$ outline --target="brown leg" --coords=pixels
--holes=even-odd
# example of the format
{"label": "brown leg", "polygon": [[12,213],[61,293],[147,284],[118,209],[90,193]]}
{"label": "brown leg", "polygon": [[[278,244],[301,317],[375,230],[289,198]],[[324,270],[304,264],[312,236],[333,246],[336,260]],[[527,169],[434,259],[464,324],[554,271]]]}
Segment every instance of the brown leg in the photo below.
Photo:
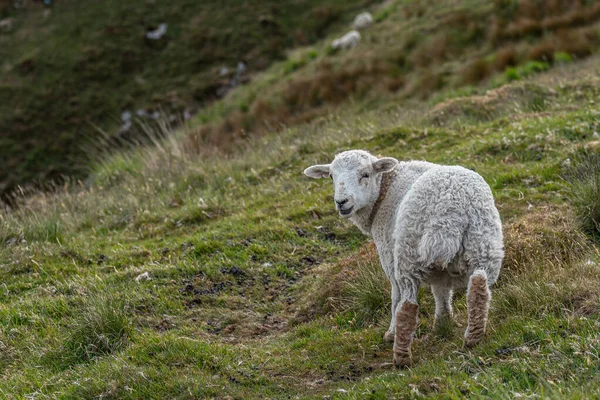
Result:
{"label": "brown leg", "polygon": [[482,340],[485,334],[490,300],[491,296],[487,283],[487,274],[482,270],[476,270],[470,278],[467,295],[468,321],[468,326],[465,335],[465,339],[464,343],[466,347],[470,347],[474,346]]}
{"label": "brown leg", "polygon": [[395,340],[393,349],[394,351],[394,365],[399,368],[402,367],[407,367],[411,365],[411,345],[417,326],[418,305],[409,301],[405,301],[401,306],[400,310],[397,311],[396,316]]}

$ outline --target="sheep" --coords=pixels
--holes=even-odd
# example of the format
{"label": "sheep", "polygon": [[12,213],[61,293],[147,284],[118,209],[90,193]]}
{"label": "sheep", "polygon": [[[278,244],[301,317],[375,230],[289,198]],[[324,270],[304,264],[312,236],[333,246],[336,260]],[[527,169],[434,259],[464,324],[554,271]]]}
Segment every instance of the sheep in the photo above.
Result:
{"label": "sheep", "polygon": [[371,26],[373,22],[373,18],[370,12],[362,12],[355,17],[353,24],[354,29],[357,30],[362,30],[367,28]]}
{"label": "sheep", "polygon": [[372,236],[383,268],[392,286],[392,316],[390,326],[384,337],[385,341],[394,342],[394,364],[397,368],[410,366],[412,361],[410,347],[418,322],[417,292],[422,283],[430,285],[435,301],[435,316],[434,325],[452,317],[452,296],[455,289],[467,288],[468,325],[464,337],[464,346],[472,347],[484,338],[491,295],[489,287],[496,282],[501,268],[504,252],[501,220],[490,188],[481,176],[475,172],[459,166],[445,166],[422,161],[410,161],[400,162],[390,157],[378,158],[363,150],[349,150],[336,155],[331,164],[313,165],[303,172],[311,178],[329,177],[333,180],[335,205],[341,217],[349,219],[365,234]]}
{"label": "sheep", "polygon": [[359,32],[355,30],[352,30],[340,38],[336,39],[332,42],[332,49],[343,49],[345,50],[350,49],[359,45],[361,38],[361,36]]}

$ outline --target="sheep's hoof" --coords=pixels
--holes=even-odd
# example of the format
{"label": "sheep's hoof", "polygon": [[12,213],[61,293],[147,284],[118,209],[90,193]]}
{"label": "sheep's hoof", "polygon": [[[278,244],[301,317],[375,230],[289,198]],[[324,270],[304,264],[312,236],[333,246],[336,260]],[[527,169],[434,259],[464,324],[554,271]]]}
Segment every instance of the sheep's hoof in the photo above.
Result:
{"label": "sheep's hoof", "polygon": [[388,331],[384,334],[383,341],[389,343],[393,343],[395,339],[395,332],[393,331]]}
{"label": "sheep's hoof", "polygon": [[410,352],[408,353],[396,353],[395,351],[393,362],[395,367],[398,368],[406,368],[411,366],[412,362]]}
{"label": "sheep's hoof", "polygon": [[483,338],[483,335],[468,334],[468,332],[464,340],[464,347],[469,348],[471,348],[475,346],[479,343],[480,343]]}

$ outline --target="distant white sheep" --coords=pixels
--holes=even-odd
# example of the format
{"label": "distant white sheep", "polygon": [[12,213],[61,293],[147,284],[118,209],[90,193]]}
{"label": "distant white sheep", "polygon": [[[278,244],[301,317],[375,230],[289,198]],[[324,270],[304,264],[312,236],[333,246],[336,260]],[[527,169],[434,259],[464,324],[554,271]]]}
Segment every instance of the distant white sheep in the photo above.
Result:
{"label": "distant white sheep", "polygon": [[154,30],[146,32],[146,37],[149,39],[154,40],[158,40],[162,38],[166,33],[167,32],[168,24],[164,23],[160,23],[162,24],[159,24],[158,28]]}
{"label": "distant white sheep", "polygon": [[452,316],[452,297],[454,289],[467,287],[468,326],[465,335],[465,346],[474,346],[484,337],[491,294],[488,287],[497,281],[504,255],[501,221],[490,188],[479,174],[459,166],[445,166],[419,161],[398,162],[395,158],[378,158],[363,150],[352,150],[338,154],[331,164],[311,166],[304,171],[307,176],[314,178],[332,177],[334,187],[334,200],[340,215],[349,219],[364,233],[372,236],[377,248],[382,266],[392,285],[392,317],[390,326],[384,337],[385,341],[394,341],[394,364],[399,367],[411,365],[410,345],[417,327],[417,292],[422,283],[429,284],[436,302],[435,323]]}
{"label": "distant white sheep", "polygon": [[355,30],[352,30],[340,38],[336,39],[332,43],[332,49],[343,49],[345,50],[353,48],[359,45],[361,40],[361,36],[359,32]]}
{"label": "distant white sheep", "polygon": [[371,26],[373,22],[373,18],[370,12],[362,12],[355,17],[353,24],[354,29],[357,30],[362,30],[367,28]]}

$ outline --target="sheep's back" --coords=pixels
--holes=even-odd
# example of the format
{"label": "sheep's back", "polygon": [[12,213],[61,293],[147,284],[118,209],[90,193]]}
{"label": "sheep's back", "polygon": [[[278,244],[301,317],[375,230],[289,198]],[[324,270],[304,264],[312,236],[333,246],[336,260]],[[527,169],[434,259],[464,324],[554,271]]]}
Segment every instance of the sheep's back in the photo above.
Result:
{"label": "sheep's back", "polygon": [[426,171],[415,181],[402,200],[398,210],[395,231],[396,251],[400,265],[417,265],[426,266],[435,265],[444,269],[459,255],[468,252],[470,257],[476,257],[481,253],[498,247],[498,239],[501,247],[502,235],[499,217],[490,188],[481,176],[475,172],[458,166],[437,166]]}

